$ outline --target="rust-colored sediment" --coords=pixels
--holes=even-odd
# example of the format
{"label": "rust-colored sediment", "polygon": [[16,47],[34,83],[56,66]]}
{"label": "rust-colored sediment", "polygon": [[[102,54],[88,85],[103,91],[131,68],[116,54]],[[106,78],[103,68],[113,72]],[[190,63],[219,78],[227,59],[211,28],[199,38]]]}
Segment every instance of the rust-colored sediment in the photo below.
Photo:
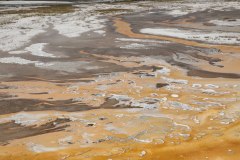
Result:
{"label": "rust-colored sediment", "polygon": [[[123,159],[138,159],[153,160],[157,159],[166,160],[174,160],[178,159],[195,160],[209,159],[214,160],[238,160],[239,156],[240,148],[239,149],[240,142],[240,138],[235,133],[240,131],[239,122],[234,125],[230,126],[224,131],[225,135],[220,138],[213,135],[208,136],[202,139],[197,141],[191,140],[187,142],[184,142],[178,145],[155,144],[147,144],[125,143],[124,145],[119,143],[112,145],[104,143],[100,145],[96,145],[95,147],[71,148],[54,152],[35,154],[22,148],[18,148],[21,146],[5,147],[0,149],[5,152],[10,152],[13,153],[6,156],[0,156],[0,160],[24,160],[28,159],[41,160],[53,160],[66,159],[70,160],[87,159],[99,160],[114,159],[120,160]],[[143,156],[139,156],[143,150],[147,153]],[[123,150],[120,149],[122,146]]]}
{"label": "rust-colored sediment", "polygon": [[[68,128],[69,132],[64,131],[17,140],[12,141],[8,146],[0,146],[1,153],[0,160],[24,160],[28,159],[43,160],[54,160],[65,159],[69,160],[86,159],[102,160],[111,159],[141,159],[152,160],[159,159],[164,160],[187,159],[192,160],[211,159],[238,160],[240,149],[240,137],[239,135],[240,129],[238,120],[228,125],[225,125],[209,120],[213,117],[217,116],[224,107],[217,107],[201,112],[186,111],[167,109],[160,109],[158,112],[171,118],[177,123],[187,123],[192,129],[186,132],[192,135],[187,140],[181,139],[173,139],[165,136],[163,144],[147,143],[136,142],[131,140],[125,142],[113,141],[109,141],[88,145],[80,148],[78,143],[72,146],[68,146],[64,149],[51,152],[35,153],[30,151],[26,145],[30,142],[43,144],[47,146],[52,145],[51,141],[57,141],[59,138],[70,135],[75,137],[79,142],[84,139],[80,136],[86,132],[92,133],[97,140],[106,135],[117,137],[126,138],[134,133],[148,128],[149,124],[158,127],[172,125],[172,122],[168,119],[152,119],[148,125],[142,124],[141,128],[137,127],[128,128],[127,134],[110,133],[105,130],[104,125],[110,123],[121,128],[128,122],[133,122],[131,121],[140,114],[136,113],[132,113],[125,110],[107,110],[103,109],[84,112],[84,119],[95,119],[100,116],[109,118],[105,121],[98,122],[94,128],[90,128],[75,122],[69,122],[70,127]],[[195,89],[184,88],[176,93],[180,96],[177,99],[170,96],[173,91],[162,88],[157,90],[154,88],[144,87],[161,82],[161,76],[177,79],[184,79],[189,81],[188,87],[195,83],[208,84],[209,83],[222,86],[227,83],[228,85],[238,84],[237,80],[231,79],[218,78],[218,80],[205,78],[201,79],[186,76],[182,70],[168,64],[164,64],[160,66],[169,68],[172,71],[167,75],[162,75],[154,77],[148,77],[142,78],[132,73],[122,73],[116,76],[98,81],[80,85],[76,88],[69,87],[77,85],[73,83],[62,83],[58,87],[58,84],[53,82],[34,81],[22,82],[2,82],[3,85],[10,86],[11,89],[2,90],[9,95],[14,94],[19,98],[46,100],[50,97],[55,98],[52,100],[66,100],[81,97],[87,99],[83,102],[89,105],[96,106],[100,105],[105,101],[105,97],[98,97],[97,102],[88,100],[89,96],[93,99],[92,95],[100,92],[96,88],[100,85],[110,85],[107,89],[100,91],[108,95],[114,94],[127,95],[136,99],[140,99],[146,97],[151,97],[152,92],[157,94],[156,98],[162,98],[162,95],[173,101],[179,101],[186,104],[193,100],[197,100],[202,101],[207,98],[219,99],[226,98],[230,99],[239,96],[240,93],[233,88],[219,88],[217,92],[230,92],[226,95],[214,95],[204,94]],[[134,63],[134,61],[142,61],[143,59],[135,57],[129,57],[127,63],[118,63],[126,58],[107,56],[103,56],[104,61],[114,63],[128,67],[137,67],[143,65],[140,63]],[[225,102],[226,106],[225,113],[232,113],[239,103],[235,102]],[[199,125],[188,118],[195,116],[202,121]],[[47,95],[31,94],[35,87],[35,92],[50,92]],[[54,112],[46,111],[41,112],[48,113],[52,119],[56,118]],[[116,119],[115,115],[125,114],[126,116],[122,119]],[[208,134],[196,139],[197,135],[203,131]],[[57,114],[68,116],[69,113],[61,112]],[[137,86],[143,86],[142,90],[139,93]],[[147,73],[152,73],[152,70],[142,70]],[[141,157],[140,155],[143,150],[147,153]],[[217,129],[208,130],[212,125]],[[80,54],[90,54],[81,50]],[[135,82],[135,85],[129,84],[130,80]],[[175,133],[180,133],[183,131],[176,129]],[[3,117],[8,117],[15,114],[3,115]],[[174,84],[181,88],[183,85]],[[160,67],[159,64],[150,63],[155,65]],[[31,114],[42,114],[37,112]],[[162,103],[162,108],[166,105]],[[158,135],[153,134],[153,137]]]}

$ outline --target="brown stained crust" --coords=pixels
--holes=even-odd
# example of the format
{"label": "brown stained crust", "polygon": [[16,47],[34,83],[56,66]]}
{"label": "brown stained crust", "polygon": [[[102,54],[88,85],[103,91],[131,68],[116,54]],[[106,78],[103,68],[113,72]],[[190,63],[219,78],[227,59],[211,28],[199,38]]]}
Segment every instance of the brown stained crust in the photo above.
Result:
{"label": "brown stained crust", "polygon": [[7,100],[0,100],[0,115],[15,113],[22,111],[47,111],[52,110],[61,111],[72,112],[81,111],[85,111],[103,108],[106,109],[113,109],[130,108],[134,108],[135,107],[126,106],[122,105],[114,106],[119,102],[113,99],[107,99],[105,103],[98,107],[95,107],[84,104],[79,103],[77,104],[71,100],[53,101],[45,101],[30,99],[9,99]]}
{"label": "brown stained crust", "polygon": [[0,132],[1,130],[0,139],[0,145],[4,145],[8,144],[8,142],[12,140],[24,138],[33,136],[40,135],[53,132],[57,132],[62,131],[70,125],[64,124],[71,121],[68,119],[56,119],[55,121],[49,122],[40,126],[21,126],[20,124],[16,124],[14,121],[1,124],[0,125]]}
{"label": "brown stained crust", "polygon": [[188,76],[196,76],[204,78],[221,78],[219,77],[228,78],[238,79],[240,78],[240,74],[228,73],[222,73],[207,71],[201,70],[197,70],[197,69],[195,70],[191,70],[188,72]]}
{"label": "brown stained crust", "polygon": [[227,73],[217,72],[216,70],[216,72],[204,70],[198,69],[198,68],[191,65],[186,65],[185,63],[179,62],[171,62],[174,64],[181,67],[182,68],[189,70],[187,72],[188,77],[189,76],[197,77],[208,78],[223,78],[238,79],[240,78],[240,74],[234,73]]}

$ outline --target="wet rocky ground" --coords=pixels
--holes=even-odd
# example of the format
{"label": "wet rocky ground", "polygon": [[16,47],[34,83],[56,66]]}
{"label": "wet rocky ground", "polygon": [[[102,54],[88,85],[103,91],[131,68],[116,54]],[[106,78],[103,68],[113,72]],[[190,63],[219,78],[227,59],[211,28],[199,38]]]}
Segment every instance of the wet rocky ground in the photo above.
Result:
{"label": "wet rocky ground", "polygon": [[237,160],[240,152],[239,100],[240,92],[240,59],[239,55],[240,51],[240,3],[236,1],[166,1],[143,1],[104,3],[60,2],[34,2],[30,5],[23,2],[6,2],[0,1],[2,5],[0,12],[0,144],[0,160],[41,159],[61,160],[88,159],[192,159],[216,159]]}

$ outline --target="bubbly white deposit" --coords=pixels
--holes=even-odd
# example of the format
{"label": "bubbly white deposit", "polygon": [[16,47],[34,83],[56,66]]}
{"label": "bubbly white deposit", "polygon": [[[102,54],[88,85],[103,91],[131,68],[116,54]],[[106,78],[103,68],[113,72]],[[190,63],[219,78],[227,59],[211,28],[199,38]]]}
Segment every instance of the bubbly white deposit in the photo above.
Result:
{"label": "bubbly white deposit", "polygon": [[37,124],[41,124],[39,123],[47,121],[46,120],[45,118],[49,116],[49,114],[43,114],[45,113],[37,114],[33,114],[24,112],[20,112],[20,113],[15,114],[9,117],[1,119],[0,120],[1,123],[10,121],[14,121],[14,123],[19,124],[25,126],[29,126]]}
{"label": "bubbly white deposit", "polygon": [[49,26],[49,24],[53,24],[54,27],[59,33],[69,37],[76,37],[85,32],[93,30],[97,30],[105,26],[101,23],[106,21],[102,19],[97,16],[93,16],[89,11],[94,10],[95,7],[91,7],[84,6],[87,7],[75,12],[60,15],[52,16],[42,16],[22,17],[18,15],[13,16],[11,15],[3,15],[0,20],[0,24],[5,24],[0,26],[0,50],[5,51],[10,51],[15,50],[25,45],[30,42],[31,38],[39,34],[44,32]]}
{"label": "bubbly white deposit", "polygon": [[148,49],[147,46],[143,45],[145,44],[134,43],[130,43],[132,44],[128,44],[124,46],[119,47],[121,48],[126,49]]}
{"label": "bubbly white deposit", "polygon": [[210,23],[221,26],[240,26],[240,19],[231,19],[229,20],[210,20],[209,23]]}
{"label": "bubbly white deposit", "polygon": [[[143,39],[127,38],[116,38],[116,42],[126,42],[128,43],[123,43],[126,45],[121,45],[120,48],[127,49],[147,49],[158,46],[162,44],[172,43],[168,41],[153,40]],[[133,43],[130,43],[131,42]]]}
{"label": "bubbly white deposit", "polygon": [[[10,51],[15,50],[25,45],[30,42],[31,38],[39,34],[44,32],[49,27],[48,23],[52,23],[55,29],[61,34],[68,37],[76,37],[81,35],[81,34],[89,31],[96,30],[103,28],[105,26],[101,23],[105,22],[105,19],[101,19],[97,16],[92,16],[86,12],[88,11],[82,10],[84,11],[79,11],[72,13],[64,14],[60,16],[36,16],[23,18],[18,16],[19,20],[15,20],[8,24],[0,26],[0,50],[5,51]],[[54,56],[52,55],[41,52],[37,49],[44,45],[43,43],[39,43],[26,49],[29,51],[38,51],[31,53],[41,56]]]}
{"label": "bubbly white deposit", "polygon": [[14,64],[25,65],[32,64],[36,67],[45,68],[43,67],[48,67],[52,65],[51,63],[45,63],[38,61],[33,61],[19,57],[11,56],[13,57],[6,57],[0,58],[0,63],[10,64]]}
{"label": "bubbly white deposit", "polygon": [[35,36],[40,33],[43,33],[45,28],[49,27],[48,26],[46,22],[47,21],[47,17],[37,17],[35,16],[31,17],[27,17],[23,18],[19,16],[16,16],[20,19],[16,20],[13,20],[12,23],[9,23],[5,25],[1,25],[0,28],[0,40],[1,38],[0,45],[0,50],[5,51],[9,51],[17,49],[26,44],[31,41],[29,40],[34,36]]}
{"label": "bubbly white deposit", "polygon": [[180,38],[192,40],[208,42],[208,43],[221,44],[240,44],[240,33],[228,32],[212,32],[210,33],[197,30],[191,30],[193,31],[186,30],[182,30],[175,28],[145,28],[140,30],[141,33],[149,34],[166,36]]}
{"label": "bubbly white deposit", "polygon": [[55,22],[54,29],[55,29],[61,34],[68,37],[77,37],[81,35],[83,33],[94,30],[98,30],[104,27],[103,23],[107,20],[103,19],[101,19],[97,16],[94,16],[84,15],[84,13],[80,12],[76,12],[73,14],[71,13],[62,15],[60,19],[56,19]]}
{"label": "bubbly white deposit", "polygon": [[[101,17],[100,12],[96,12],[97,10],[118,9],[123,9],[131,10],[131,9],[136,11],[143,10],[143,8],[136,5],[117,4],[113,5],[107,4],[97,4],[91,5],[87,4],[87,5],[82,4],[81,5],[77,6],[81,8],[73,13],[62,14],[61,17],[55,17],[54,24],[54,29],[55,29],[61,34],[68,37],[77,37],[84,33],[91,31],[93,31],[103,36],[105,36],[105,32],[103,29],[107,20],[108,19]],[[121,12],[119,13],[109,13],[112,14],[120,14]]]}
{"label": "bubbly white deposit", "polygon": [[169,83],[183,84],[186,84],[184,85],[188,84],[188,80],[180,79],[175,79],[164,77],[162,77],[162,79]]}
{"label": "bubbly white deposit", "polygon": [[161,68],[163,69],[158,69],[156,72],[160,74],[168,75],[171,71],[169,68],[163,67]]}
{"label": "bubbly white deposit", "polygon": [[29,149],[30,150],[36,153],[51,152],[59,150],[64,149],[64,147],[47,147],[39,144],[29,143],[27,145]]}
{"label": "bubbly white deposit", "polygon": [[147,98],[149,97],[143,98],[138,100],[133,98],[126,95],[121,95],[113,94],[108,98],[113,99],[114,99],[118,101],[118,105],[117,103],[116,106],[121,106],[121,105],[134,107],[138,107],[146,109],[154,109],[159,107],[160,105],[160,103],[164,102],[168,99],[164,98]]}
{"label": "bubbly white deposit", "polygon": [[[105,32],[103,29],[107,20],[106,18],[103,18],[102,14],[97,10],[118,9],[139,11],[149,9],[146,7],[142,7],[137,4],[127,5],[129,4],[102,4],[96,3],[94,4],[87,4],[75,5],[76,8],[74,12],[67,13],[63,14],[59,14],[48,16],[40,16],[28,15],[27,17],[23,17],[20,15],[14,14],[2,15],[0,19],[0,51],[12,51],[20,48],[25,45],[29,43],[33,37],[41,33],[46,32],[46,29],[49,28],[49,24],[53,25],[53,29],[57,30],[59,34],[63,35],[70,38],[79,36],[84,33],[91,31],[95,32],[102,36],[105,36]],[[33,1],[24,2],[26,1],[1,1],[0,4],[4,5],[11,4],[29,4],[65,3],[70,3],[72,2],[52,1],[54,2],[42,1],[37,2]],[[108,14],[120,14],[123,12],[112,12]]]}
{"label": "bubbly white deposit", "polygon": [[18,57],[3,57],[5,58],[0,58],[0,63],[13,64],[18,64],[22,65],[27,64],[35,64],[39,62],[37,61],[33,61],[25,59]]}
{"label": "bubbly white deposit", "polygon": [[95,31],[94,32],[104,36],[107,35],[105,33],[107,32],[103,30],[97,30]]}
{"label": "bubbly white deposit", "polygon": [[38,44],[33,44],[26,48],[25,47],[25,51],[29,51],[32,55],[44,57],[55,57],[54,55],[43,51],[44,46],[45,48],[46,43],[36,43]]}
{"label": "bubbly white deposit", "polygon": [[60,118],[58,119],[66,118],[72,121],[74,121],[82,119],[83,114],[81,113],[70,113],[62,114],[57,112],[53,113],[40,113],[26,112],[22,111],[24,112],[15,113],[3,118],[0,118],[0,123],[4,123],[14,121],[14,123],[19,124],[23,126],[27,126],[40,125],[45,123],[54,121],[55,119]]}
{"label": "bubbly white deposit", "polygon": [[190,1],[182,2],[184,1],[181,1],[177,2],[173,2],[169,3],[167,2],[157,6],[157,8],[164,10],[165,10],[164,13],[176,17],[185,15],[190,13],[199,12],[207,10],[224,11],[228,11],[234,9],[240,9],[240,3],[236,1],[229,2],[219,1],[197,1],[197,3],[194,1]]}
{"label": "bubbly white deposit", "polygon": [[[175,16],[179,16],[199,11],[203,11],[208,9],[215,10],[223,10],[240,9],[240,2],[205,2],[205,1],[196,3],[189,1],[191,2],[173,2],[169,3],[149,2],[144,2],[132,3],[131,5],[125,4],[92,4],[94,5],[87,4],[75,5],[79,7],[75,12],[49,16],[41,16],[21,17],[21,15],[2,15],[0,21],[0,51],[10,51],[18,49],[27,44],[31,41],[31,38],[46,31],[50,24],[62,35],[69,37],[77,37],[86,32],[93,31],[103,36],[106,34],[101,30],[105,27],[106,18],[103,18],[97,10],[118,9],[122,9],[133,10],[137,12],[149,9],[149,7],[143,7],[147,3],[152,8],[156,8],[161,9],[162,12]],[[229,44],[236,43],[240,43],[236,37],[239,37],[239,34],[233,33],[204,33],[179,31],[175,29],[170,30],[162,29],[148,29],[142,30],[147,33],[171,36],[196,40],[203,40],[212,43],[225,43]],[[223,22],[220,20],[213,20],[212,23],[219,25],[239,25],[239,19],[235,20],[237,21]],[[37,2],[13,1],[14,2],[4,1],[0,3],[1,4],[16,4],[35,3],[52,3],[54,2],[42,1]],[[114,12],[108,14],[119,14],[122,12]],[[71,3],[69,2],[61,2],[57,1],[56,3]]]}

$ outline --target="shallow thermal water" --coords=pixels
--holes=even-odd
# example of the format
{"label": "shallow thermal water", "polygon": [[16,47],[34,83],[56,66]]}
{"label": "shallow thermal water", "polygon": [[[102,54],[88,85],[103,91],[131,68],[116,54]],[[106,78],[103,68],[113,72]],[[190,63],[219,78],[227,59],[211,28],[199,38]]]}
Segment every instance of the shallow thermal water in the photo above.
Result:
{"label": "shallow thermal water", "polygon": [[59,2],[1,1],[0,18],[0,154],[0,160],[28,160],[32,159],[71,160],[87,159],[100,160],[130,159],[169,160],[183,159],[188,160],[238,160],[240,156],[240,109],[240,69],[240,36],[239,23],[240,1],[218,1],[194,1],[168,2],[146,1],[112,3]]}

